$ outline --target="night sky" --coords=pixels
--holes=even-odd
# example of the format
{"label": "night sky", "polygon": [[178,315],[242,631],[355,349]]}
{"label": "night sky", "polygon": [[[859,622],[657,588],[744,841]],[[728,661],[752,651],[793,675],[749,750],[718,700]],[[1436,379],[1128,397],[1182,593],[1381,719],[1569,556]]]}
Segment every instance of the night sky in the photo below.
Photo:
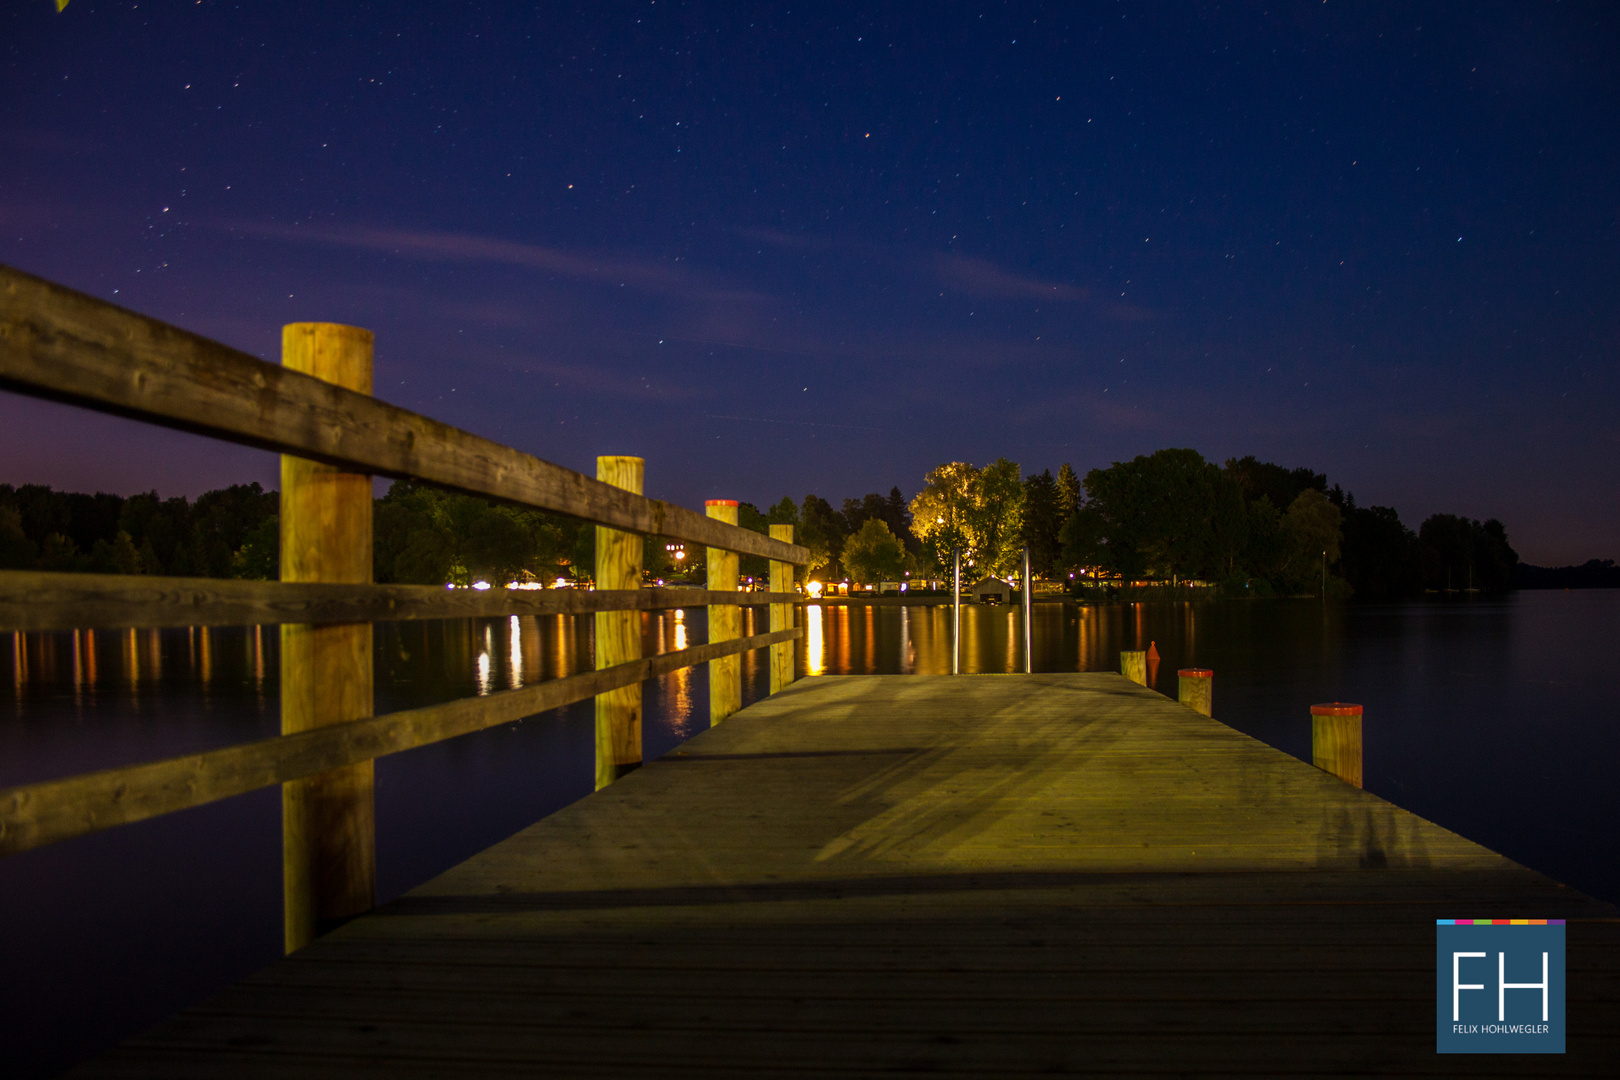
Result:
{"label": "night sky", "polygon": [[[378,396],[585,472],[603,452],[645,455],[649,494],[683,503],[917,490],[927,469],[950,459],[1084,470],[1171,445],[1314,467],[1367,503],[1396,506],[1410,527],[1436,511],[1502,519],[1523,559],[1545,565],[1620,555],[1620,139],[1619,21],[1611,4],[1386,5],[1034,4],[418,4],[139,2],[8,0],[0,8],[0,260],[275,360],[283,322],[330,319],[376,330]],[[274,457],[0,394],[0,482],[184,495],[276,474]]]}

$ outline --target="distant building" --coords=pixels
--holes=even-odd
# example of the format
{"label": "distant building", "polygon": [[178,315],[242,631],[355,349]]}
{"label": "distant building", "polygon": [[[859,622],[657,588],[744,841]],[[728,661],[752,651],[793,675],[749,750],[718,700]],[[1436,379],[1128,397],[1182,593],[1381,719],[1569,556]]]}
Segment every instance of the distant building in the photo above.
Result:
{"label": "distant building", "polygon": [[1007,582],[992,576],[987,576],[970,587],[969,591],[976,602],[986,604],[1006,604],[1011,602],[1011,587]]}

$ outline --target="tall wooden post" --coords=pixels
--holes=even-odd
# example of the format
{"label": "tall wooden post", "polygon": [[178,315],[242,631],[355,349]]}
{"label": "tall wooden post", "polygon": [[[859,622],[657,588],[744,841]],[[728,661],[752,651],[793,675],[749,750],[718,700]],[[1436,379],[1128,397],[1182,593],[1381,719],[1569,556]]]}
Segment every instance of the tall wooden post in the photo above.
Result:
{"label": "tall wooden post", "polygon": [[1178,701],[1204,716],[1212,716],[1212,691],[1213,671],[1209,669],[1188,668],[1179,670]]}
{"label": "tall wooden post", "polygon": [[[733,654],[709,662],[709,682],[711,725],[717,724],[741,709],[741,656]],[[711,547],[706,549],[707,589],[736,594],[739,582],[739,558],[736,553]],[[712,643],[733,640],[740,636],[740,607],[735,604],[710,604],[708,611],[708,641]],[[734,525],[738,524],[739,513],[737,500],[707,500],[706,516]]]}
{"label": "tall wooden post", "polygon": [[[642,687],[638,683],[595,696],[596,746],[595,786],[598,791],[642,763]],[[644,538],[635,533],[599,526],[595,527],[595,580],[597,589],[625,590],[641,588]],[[595,665],[598,670],[641,658],[640,612],[633,611],[609,611],[595,613]],[[597,458],[597,480],[643,495],[645,461],[639,457],[603,456]]]}
{"label": "tall wooden post", "polygon": [[[770,647],[770,693],[775,694],[794,682],[794,643],[789,641],[775,644]],[[769,588],[773,592],[787,593],[793,590],[794,564],[770,560]],[[770,607],[770,630],[774,632],[792,628],[794,617],[794,605],[787,603],[772,603]],[[771,538],[792,544],[794,537],[794,527],[790,524],[774,524],[769,527]]]}
{"label": "tall wooden post", "polygon": [[961,555],[959,550],[953,550],[953,617],[952,640],[952,675],[960,675],[961,643]]}
{"label": "tall wooden post", "polygon": [[1312,723],[1313,765],[1359,788],[1363,786],[1363,707],[1358,704],[1335,702],[1311,706]]}
{"label": "tall wooden post", "polygon": [[1033,586],[1030,551],[1026,545],[1022,552],[1022,605],[1024,647],[1024,670],[1027,675],[1033,672],[1032,612]]}
{"label": "tall wooden post", "polygon": [[1122,650],[1120,654],[1121,672],[1127,679],[1142,685],[1147,685],[1146,664],[1146,653],[1139,650]]}
{"label": "tall wooden post", "polygon": [[[283,784],[284,878],[284,939],[289,953],[375,904],[374,765],[368,761]],[[371,583],[372,579],[372,498],[370,477],[284,454],[281,460],[280,525],[280,577],[284,582]],[[372,626],[368,623],[339,624],[284,624],[281,629],[281,730],[284,735],[373,715]],[[302,323],[283,327],[283,366],[368,395],[372,388],[373,335],[367,330],[334,324]]]}

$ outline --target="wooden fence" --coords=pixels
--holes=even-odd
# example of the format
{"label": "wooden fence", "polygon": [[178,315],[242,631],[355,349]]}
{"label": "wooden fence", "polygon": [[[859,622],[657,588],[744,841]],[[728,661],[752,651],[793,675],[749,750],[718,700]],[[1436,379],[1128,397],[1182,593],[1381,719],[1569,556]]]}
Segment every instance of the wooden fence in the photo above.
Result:
{"label": "wooden fence", "polygon": [[[610,783],[641,761],[641,682],[700,663],[710,664],[711,721],[718,722],[740,707],[740,653],[769,646],[772,694],[793,679],[793,567],[809,561],[787,526],[773,526],[770,538],[737,526],[736,503],[714,499],[704,515],[641,495],[641,460],[604,456],[595,479],[371,398],[371,334],[357,328],[305,323],[285,327],[280,366],[8,267],[0,266],[0,388],[282,453],[281,579],[276,582],[0,571],[0,630],[281,624],[282,733],[278,738],[0,790],[0,856],[278,784],[283,788],[285,936],[288,952],[374,904],[372,764],[376,758],[498,725],[589,698],[597,700],[597,787]],[[561,513],[597,525],[597,591],[467,590],[371,583],[371,475],[415,480],[513,505]],[[372,621],[588,613],[596,616],[596,670],[504,692],[372,717]],[[640,588],[642,537],[656,535],[708,548],[708,590]],[[643,658],[636,611],[709,605],[709,643]],[[770,632],[741,638],[736,576],[738,553],[770,559],[772,593],[749,595],[748,603],[770,603]]]}

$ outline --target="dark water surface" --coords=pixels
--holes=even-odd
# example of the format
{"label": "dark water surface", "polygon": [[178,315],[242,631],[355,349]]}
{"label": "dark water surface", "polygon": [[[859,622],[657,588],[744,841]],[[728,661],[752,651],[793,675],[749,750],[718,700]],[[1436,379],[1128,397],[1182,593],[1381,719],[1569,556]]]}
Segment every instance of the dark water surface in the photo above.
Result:
{"label": "dark water surface", "polygon": [[[1593,895],[1620,900],[1619,788],[1610,781],[1620,743],[1620,706],[1611,686],[1620,667],[1620,591],[1530,592],[1499,599],[1372,606],[1285,601],[1083,606],[1041,603],[1035,610],[1036,671],[1118,670],[1118,651],[1154,643],[1162,656],[1155,687],[1174,696],[1178,666],[1215,669],[1215,717],[1294,755],[1309,758],[1309,704],[1333,699],[1365,705],[1366,787],[1413,811]],[[271,961],[281,953],[279,793],[273,789],[0,860],[0,1073],[7,1077],[46,1076]],[[0,787],[271,736],[277,732],[277,630],[272,628],[40,634],[0,639]],[[591,791],[593,706],[588,702],[377,763],[378,898],[389,899]],[[589,616],[380,625],[376,634],[378,712],[506,689],[588,669],[592,650]],[[949,606],[811,606],[798,656],[800,674],[939,673],[950,671]],[[644,694],[646,756],[658,756],[707,725],[706,672],[701,667],[649,683]],[[1023,668],[1016,609],[964,607],[963,669],[972,673]],[[666,651],[705,641],[705,613],[698,609],[644,616],[645,651]],[[744,701],[763,695],[766,668],[759,653],[744,658]],[[743,632],[763,630],[763,608],[750,611]]]}

